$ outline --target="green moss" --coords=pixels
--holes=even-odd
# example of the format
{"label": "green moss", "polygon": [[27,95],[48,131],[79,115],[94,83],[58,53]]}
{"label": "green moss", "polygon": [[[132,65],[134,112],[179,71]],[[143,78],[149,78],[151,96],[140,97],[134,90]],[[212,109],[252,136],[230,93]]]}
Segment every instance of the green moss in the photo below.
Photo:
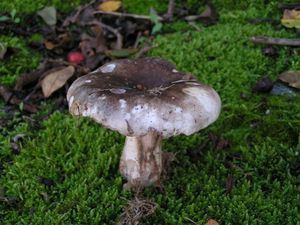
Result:
{"label": "green moss", "polygon": [[11,47],[16,49],[16,53],[9,58],[0,61],[0,84],[11,85],[15,82],[17,77],[21,74],[32,70],[37,67],[40,60],[40,56],[39,53],[30,49],[25,45],[25,41],[21,39],[16,37],[0,36],[0,41],[1,45],[3,45],[7,47]]}
{"label": "green moss", "polygon": [[39,0],[33,1],[27,0],[17,1],[19,0],[15,0],[11,1],[1,1],[0,3],[0,7],[1,11],[4,11],[9,12],[14,9],[19,13],[24,12],[34,12],[41,9],[46,6],[53,6],[57,8],[58,10],[63,11],[67,11],[77,6],[82,2],[86,2],[87,1],[78,0],[74,0],[66,2],[63,2],[59,0]]}
{"label": "green moss", "polygon": [[162,13],[166,11],[167,9],[167,2],[158,0],[147,0],[149,1],[137,0],[133,1],[129,0],[123,0],[123,5],[126,11],[133,13],[140,14],[148,15],[150,11],[151,7],[159,13]]}
{"label": "green moss", "polygon": [[[152,50],[148,55],[163,57],[175,63],[179,70],[191,72],[200,80],[214,87],[220,94],[223,104],[222,112],[218,121],[206,129],[188,137],[182,136],[172,138],[163,141],[163,150],[177,153],[177,160],[171,167],[166,181],[164,194],[151,186],[142,193],[158,204],[157,212],[147,219],[143,224],[190,224],[192,220],[197,224],[205,224],[208,218],[214,218],[221,224],[299,224],[300,193],[299,188],[300,136],[300,95],[292,96],[273,96],[269,94],[253,94],[250,89],[259,78],[267,76],[275,81],[279,73],[289,69],[300,70],[300,61],[297,49],[279,48],[279,57],[270,59],[262,54],[261,47],[251,43],[250,37],[256,35],[265,35],[277,37],[296,37],[292,31],[283,29],[276,30],[269,24],[255,25],[248,23],[248,19],[269,16],[279,17],[276,1],[264,7],[260,1],[248,3],[232,1],[217,1],[217,8],[222,8],[219,22],[215,26],[207,27],[200,26],[202,31],[198,32],[184,22],[177,22],[163,28],[175,33],[157,36],[153,42],[159,46]],[[132,198],[132,194],[122,190],[122,179],[118,171],[118,164],[124,140],[122,136],[99,126],[91,120],[73,118],[65,113],[56,112],[43,122],[39,130],[34,130],[17,115],[11,127],[0,134],[0,158],[5,168],[0,178],[0,190],[5,188],[5,196],[19,198],[19,203],[12,206],[0,201],[0,224],[115,224],[126,203],[126,199]],[[210,141],[202,151],[200,158],[191,158],[190,153],[197,150],[206,140],[210,131],[229,140],[230,146],[224,149],[219,149]],[[10,139],[18,133],[26,133],[20,155],[12,155],[10,147]],[[138,2],[125,2],[125,6],[133,12],[146,13],[147,7]],[[39,176],[46,177],[55,181],[55,186],[47,187],[38,181]],[[229,177],[233,177],[233,186],[231,192],[225,187]],[[10,68],[11,73],[16,71],[5,62],[3,68]],[[246,95],[246,99],[239,98],[241,91]],[[159,6],[160,1],[148,1]],[[22,65],[19,58],[14,63]],[[235,2],[234,10],[230,9]]]}

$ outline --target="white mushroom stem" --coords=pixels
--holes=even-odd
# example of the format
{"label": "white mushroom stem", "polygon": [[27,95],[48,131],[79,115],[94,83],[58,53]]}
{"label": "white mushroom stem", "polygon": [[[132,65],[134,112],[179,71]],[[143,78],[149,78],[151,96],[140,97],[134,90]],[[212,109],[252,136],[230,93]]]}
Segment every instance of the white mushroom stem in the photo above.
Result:
{"label": "white mushroom stem", "polygon": [[128,188],[134,187],[135,188],[148,186],[155,183],[159,183],[162,169],[162,159],[161,142],[162,138],[161,135],[154,131],[149,131],[146,135],[139,137],[126,137],[126,139],[120,163],[120,172],[129,182],[123,187]]}

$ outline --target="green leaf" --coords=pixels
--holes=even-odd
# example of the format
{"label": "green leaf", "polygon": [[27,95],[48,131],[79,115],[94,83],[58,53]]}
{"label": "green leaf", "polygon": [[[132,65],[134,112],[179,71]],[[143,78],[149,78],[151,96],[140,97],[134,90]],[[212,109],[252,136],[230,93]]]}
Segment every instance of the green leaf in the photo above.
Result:
{"label": "green leaf", "polygon": [[16,15],[16,9],[13,9],[10,13],[11,18],[14,18]]}
{"label": "green leaf", "polygon": [[154,34],[155,34],[161,31],[162,27],[162,23],[156,23],[153,27],[151,33]]}
{"label": "green leaf", "polygon": [[15,24],[16,23],[20,23],[20,18],[18,17],[14,19]]}
{"label": "green leaf", "polygon": [[0,22],[2,22],[10,20],[11,19],[7,16],[1,16],[0,18]]}
{"label": "green leaf", "polygon": [[49,25],[50,26],[54,26],[56,24],[57,20],[57,16],[55,7],[51,6],[50,7],[46,7],[36,13],[40,16],[41,16],[45,23]]}

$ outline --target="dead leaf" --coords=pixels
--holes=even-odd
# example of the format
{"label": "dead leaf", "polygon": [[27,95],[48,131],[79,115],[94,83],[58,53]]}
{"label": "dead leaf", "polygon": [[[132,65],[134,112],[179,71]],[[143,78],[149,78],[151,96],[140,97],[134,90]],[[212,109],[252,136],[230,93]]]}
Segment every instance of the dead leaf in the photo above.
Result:
{"label": "dead leaf", "polygon": [[75,69],[73,66],[69,66],[67,67],[61,68],[61,67],[54,71],[49,73],[45,76],[41,82],[42,92],[43,90],[44,97],[48,97],[54,92],[63,86],[67,81],[70,77],[72,77],[75,71]]}
{"label": "dead leaf", "polygon": [[283,16],[281,20],[282,25],[289,28],[300,28],[300,10],[292,9],[285,9],[284,12]]}
{"label": "dead leaf", "polygon": [[98,6],[98,10],[106,12],[114,12],[118,10],[121,6],[121,1],[118,1],[110,0],[102,3]]}
{"label": "dead leaf", "polygon": [[15,91],[23,91],[24,87],[30,84],[36,83],[47,70],[48,72],[50,68],[52,68],[56,67],[61,64],[56,63],[48,61],[49,60],[43,60],[45,61],[41,62],[37,69],[28,73],[25,73],[18,77],[14,88]]}
{"label": "dead leaf", "polygon": [[289,86],[299,89],[300,89],[300,71],[287,71],[279,75],[279,77],[278,77],[280,80],[289,84]]}
{"label": "dead leaf", "polygon": [[207,223],[204,225],[219,225],[219,224],[216,220],[212,219],[209,219]]}
{"label": "dead leaf", "polygon": [[107,49],[107,45],[106,40],[104,36],[103,30],[100,27],[96,26],[92,26],[91,29],[92,36],[86,33],[82,33],[81,37],[81,41],[79,44],[81,51],[86,58],[93,55],[97,53],[104,53]]}
{"label": "dead leaf", "polygon": [[58,35],[58,37],[54,40],[46,39],[44,42],[45,47],[49,50],[51,50],[55,48],[60,47],[67,44],[67,43],[71,41],[71,40],[70,36],[66,33],[65,33]]}
{"label": "dead leaf", "polygon": [[258,80],[257,81],[254,85],[253,87],[252,85],[252,92],[257,93],[267,93],[271,91],[273,87],[273,82],[270,78],[266,77],[264,77]]}
{"label": "dead leaf", "polygon": [[41,16],[45,23],[49,25],[50,26],[54,26],[57,22],[56,10],[55,7],[52,6],[46,7],[36,13],[40,16]]}
{"label": "dead leaf", "polygon": [[209,2],[208,2],[206,6],[206,9],[199,15],[193,15],[187,16],[186,15],[185,20],[190,21],[196,21],[194,20],[200,21],[207,25],[211,25],[216,24],[216,23],[218,19],[218,14],[213,4]]}
{"label": "dead leaf", "polygon": [[19,106],[19,108],[21,104],[22,106],[22,108],[26,111],[32,113],[36,113],[38,110],[38,108],[34,105],[22,102],[22,100],[21,100],[15,96],[14,92],[7,87],[0,85],[0,95],[4,100],[5,102],[10,104]]}

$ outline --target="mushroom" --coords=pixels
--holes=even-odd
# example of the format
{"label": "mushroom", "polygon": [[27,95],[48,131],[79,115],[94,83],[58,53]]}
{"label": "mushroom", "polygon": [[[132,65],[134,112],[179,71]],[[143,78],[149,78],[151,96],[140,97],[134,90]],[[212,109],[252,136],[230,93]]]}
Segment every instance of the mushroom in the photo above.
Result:
{"label": "mushroom", "polygon": [[124,59],[106,63],[95,71],[90,73],[75,80],[68,90],[67,97],[70,114],[92,118],[97,122],[126,136],[125,143],[119,166],[120,172],[129,182],[124,187],[143,187],[159,183],[162,170],[162,156],[161,143],[162,139],[181,134],[190,135],[206,127],[218,118],[221,106],[221,99],[214,89],[197,81],[192,75],[177,71],[174,65],[165,60],[154,57],[149,57],[134,60]]}

